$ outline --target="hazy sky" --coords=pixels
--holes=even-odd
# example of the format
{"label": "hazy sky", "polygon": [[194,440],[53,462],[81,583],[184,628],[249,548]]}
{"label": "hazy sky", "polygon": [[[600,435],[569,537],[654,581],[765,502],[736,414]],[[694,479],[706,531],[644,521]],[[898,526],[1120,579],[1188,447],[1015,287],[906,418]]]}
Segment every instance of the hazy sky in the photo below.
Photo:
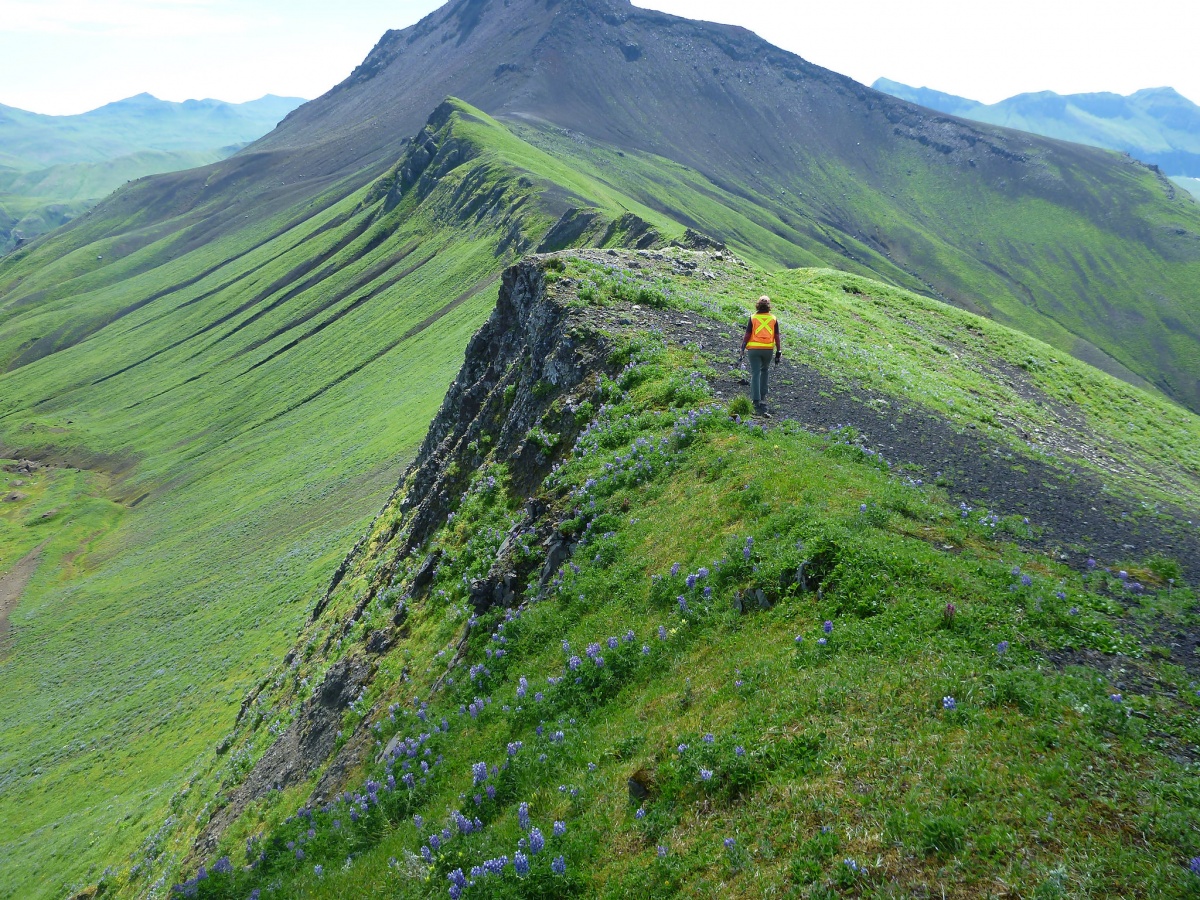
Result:
{"label": "hazy sky", "polygon": [[[1109,0],[1013,0],[987,4],[948,0],[860,0],[847,4],[791,0],[639,0],[637,4],[695,18],[740,24],[814,62],[868,83],[881,76],[992,102],[1020,92],[1047,89],[1064,93],[1106,90],[1128,93],[1143,87],[1170,85],[1200,103],[1200,66],[1195,62],[1200,36],[1200,1],[1162,0],[1150,7]],[[347,76],[386,29],[406,27],[442,3],[437,0],[0,0],[0,103],[55,115],[79,112],[144,91],[172,101],[205,96],[240,102],[268,93],[313,98]]]}

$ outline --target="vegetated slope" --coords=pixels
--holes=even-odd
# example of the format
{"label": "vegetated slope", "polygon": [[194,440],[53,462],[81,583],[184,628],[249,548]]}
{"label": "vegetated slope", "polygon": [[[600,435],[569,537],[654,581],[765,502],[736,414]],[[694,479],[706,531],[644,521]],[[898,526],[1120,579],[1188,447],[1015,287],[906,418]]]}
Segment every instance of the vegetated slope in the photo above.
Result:
{"label": "vegetated slope", "polygon": [[[638,150],[685,165],[723,192],[757,207],[778,236],[829,263],[867,268],[879,277],[991,315],[1131,380],[1146,379],[1185,404],[1199,404],[1194,292],[1200,263],[1200,212],[1191,198],[1142,165],[1112,154],[936,115],[809,64],[740,29],[694,22],[635,8],[625,0],[509,0],[456,0],[410,28],[387,34],[350,79],[293,113],[267,137],[205,175],[188,174],[133,187],[92,217],[108,236],[124,233],[120,208],[141,208],[143,224],[167,227],[184,208],[215,234],[233,223],[183,198],[237,201],[253,216],[307,201],[342,178],[359,186],[382,172],[436,104],[450,93],[503,120],[539,124],[626,151]],[[704,229],[750,253],[733,235]],[[776,263],[795,264],[794,253],[776,257]],[[82,228],[70,246],[87,243]]]}
{"label": "vegetated slope", "polygon": [[[1036,286],[1052,283],[1056,317],[1108,321],[1066,301],[1110,302],[1122,341],[1099,344],[1139,365],[1154,317],[1182,325],[1160,355],[1177,361],[1190,352],[1186,315],[1172,305],[1192,295],[1191,207],[1145,168],[1095,152],[942,120],[783,54],[745,32],[657,16],[617,3],[455,3],[408,32],[389,35],[358,73],[319,103],[293,114],[270,138],[214,166],[137,181],[76,222],[0,262],[0,357],[4,362],[0,439],[9,452],[80,466],[114,479],[54,480],[64,498],[80,483],[108,502],[95,527],[48,546],[30,591],[14,613],[15,641],[3,682],[22,702],[5,704],[0,832],[10,835],[0,891],[48,892],[98,876],[101,858],[121,858],[143,840],[152,860],[165,845],[152,834],[185,772],[204,761],[247,689],[290,640],[313,586],[321,584],[414,449],[471,332],[491,306],[490,281],[520,252],[581,244],[650,245],[691,225],[726,238],[762,266],[835,264],[932,293],[970,284],[974,296],[1044,329],[1050,320],[1011,297],[1006,260],[1036,252]],[[502,125],[461,107],[407,145],[450,89],[504,110]],[[22,520],[4,560],[39,527],[63,536],[82,514],[70,505]],[[30,815],[30,796],[52,778],[59,790]],[[1050,336],[1080,355],[1089,351],[1066,326]],[[1108,281],[1103,292],[1080,286],[1100,269]],[[1126,305],[1154,293],[1155,313]]]}
{"label": "vegetated slope", "polygon": [[273,128],[286,114],[304,102],[298,99],[269,96],[248,103],[233,104],[210,100],[169,103],[144,94],[77,116],[46,116],[0,106],[0,254],[8,251],[70,221],[129,180],[206,165],[227,157]]}
{"label": "vegetated slope", "polygon": [[1111,92],[1062,95],[1049,91],[1021,94],[991,105],[926,88],[914,88],[882,77],[871,86],[875,89],[938,111],[969,119],[1079,143],[1123,151],[1170,174],[1190,177],[1200,176],[1200,107],[1171,88],[1143,89],[1125,97]]}
{"label": "vegetated slope", "polygon": [[[997,882],[1017,894],[1188,897],[1200,886],[1200,780],[1200,677],[1197,597],[1184,580],[1200,571],[1197,526],[1137,497],[1170,479],[1185,515],[1200,489],[1197,418],[1024,336],[924,298],[826,269],[765,276],[724,253],[669,249],[631,254],[580,252],[530,259],[505,273],[496,312],[476,337],[414,464],[343,568],[285,661],[250,695],[215,767],[194,780],[176,821],[212,820],[176,891],[198,897],[429,897],[994,895]],[[727,348],[747,305],[765,289],[778,301],[788,361],[773,373],[774,420],[740,420]],[[105,882],[117,895],[132,894],[170,865],[165,856]],[[193,828],[182,823],[160,845],[178,850]],[[1044,521],[1049,493],[1075,509]],[[939,452],[952,454],[955,472],[923,468]]]}
{"label": "vegetated slope", "polygon": [[[576,238],[615,243],[657,237],[646,222],[624,213],[638,205],[519,142],[493,121],[448,102],[381,183],[215,239],[185,228],[127,254],[112,244],[100,248],[128,271],[151,270],[114,290],[86,273],[70,278],[80,256],[65,256],[56,267],[18,269],[24,290],[41,294],[32,308],[47,318],[67,309],[80,333],[69,349],[30,359],[0,377],[0,455],[53,462],[54,506],[31,495],[3,508],[15,526],[0,536],[0,568],[11,565],[48,537],[38,575],[9,619],[15,630],[0,682],[0,853],[8,862],[0,875],[0,896],[54,897],[98,874],[105,858],[126,857],[164,817],[181,780],[230,725],[243,695],[290,642],[313,596],[386,496],[398,471],[412,456],[473,332],[494,304],[494,283],[503,267],[539,242],[572,203],[589,206],[593,217]],[[26,294],[11,297],[2,330],[17,348],[42,326],[21,313]],[[108,510],[98,522],[92,505]]]}

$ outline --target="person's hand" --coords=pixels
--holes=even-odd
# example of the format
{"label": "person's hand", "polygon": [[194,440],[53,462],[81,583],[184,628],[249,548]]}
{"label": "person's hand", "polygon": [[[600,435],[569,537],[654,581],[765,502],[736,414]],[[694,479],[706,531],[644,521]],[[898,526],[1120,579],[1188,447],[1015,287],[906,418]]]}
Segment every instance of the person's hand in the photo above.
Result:
{"label": "person's hand", "polygon": [[776,367],[780,364],[782,356],[781,350],[776,350],[774,360]]}

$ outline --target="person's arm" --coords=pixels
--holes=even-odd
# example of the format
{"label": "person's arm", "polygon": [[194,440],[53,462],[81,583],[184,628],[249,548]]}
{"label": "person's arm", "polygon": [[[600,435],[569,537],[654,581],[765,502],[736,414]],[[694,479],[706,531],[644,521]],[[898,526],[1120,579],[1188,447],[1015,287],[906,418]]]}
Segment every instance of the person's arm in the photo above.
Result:
{"label": "person's arm", "polygon": [[747,349],[748,343],[752,334],[753,321],[752,317],[748,320],[741,348],[743,352]]}

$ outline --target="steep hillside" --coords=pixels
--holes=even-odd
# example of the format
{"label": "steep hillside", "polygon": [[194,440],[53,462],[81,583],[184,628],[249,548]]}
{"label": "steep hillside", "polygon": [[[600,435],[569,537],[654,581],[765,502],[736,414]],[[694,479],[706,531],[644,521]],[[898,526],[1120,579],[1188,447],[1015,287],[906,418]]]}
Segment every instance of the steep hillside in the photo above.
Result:
{"label": "steep hillside", "polygon": [[[1015,506],[1031,496],[1030,521],[1067,525],[1112,506],[1119,528],[1064,536],[1108,558],[1161,551],[1192,578],[1191,535],[1176,508],[1193,505],[1193,417],[1159,398],[1094,375],[1096,408],[1077,393],[1066,348],[1136,382],[1138,372],[1191,403],[1199,212],[1192,200],[1144,167],[1110,154],[934,116],[784,54],[744,31],[677,20],[606,0],[458,0],[411,29],[389,34],[348,82],[291,115],[264,141],[206,168],[135,181],[83,217],[0,261],[0,450],[13,461],[19,497],[0,506],[0,571],[9,572],[0,696],[0,895],[49,898],[98,880],[107,861],[143,860],[133,881],[143,887],[176,870],[195,837],[189,830],[221,779],[238,786],[271,735],[286,732],[289,696],[266,692],[281,714],[224,743],[248,690],[296,686],[270,670],[292,644],[319,594],[417,450],[473,331],[488,317],[502,271],[528,252],[577,247],[715,246],[695,230],[729,242],[756,269],[735,293],[739,305],[756,277],[804,296],[804,278],[832,279],[826,299],[859,285],[942,296],[1046,336],[1059,351],[998,330],[1021,353],[1012,364],[952,378],[962,416],[936,395],[917,400],[970,435],[983,428],[998,444],[940,441],[913,459],[969,495],[979,486]],[[826,378],[890,374],[897,390],[972,342],[955,330],[977,323],[934,305],[943,329],[906,365],[830,343]],[[1017,436],[1037,447],[1029,482],[1002,483],[955,461],[1026,453]],[[1097,481],[1051,516],[1077,474],[1039,467],[1077,449]],[[328,693],[328,726],[359,682],[356,668]],[[1064,376],[1046,401],[1029,394],[1021,372]],[[337,593],[317,627],[326,628],[358,601]],[[816,424],[862,420],[849,398]],[[723,277],[713,256],[699,279],[717,290]],[[341,728],[311,732],[320,757]],[[877,402],[874,429],[898,425]],[[604,290],[621,294],[632,282],[604,277]],[[814,397],[844,395],[818,380]],[[513,496],[537,488],[538,468]],[[837,313],[834,333],[858,320]],[[879,335],[854,330],[860,348]]]}
{"label": "steep hillside", "polygon": [[1143,89],[1127,96],[1110,93],[1061,95],[1051,91],[1021,94],[991,105],[925,88],[914,88],[882,77],[874,83],[872,88],[951,115],[1079,143],[1123,151],[1172,175],[1200,177],[1200,107],[1170,88]]}
{"label": "steep hillside", "polygon": [[[215,200],[242,204],[255,219],[307,203],[342,180],[356,188],[382,173],[439,101],[452,94],[507,122],[535,124],[625,151],[636,150],[684,165],[722,192],[757,207],[781,237],[830,264],[863,266],[887,282],[912,287],[995,317],[1130,380],[1145,379],[1185,404],[1200,405],[1194,296],[1200,262],[1200,212],[1192,198],[1147,168],[1112,154],[939,116],[809,64],[740,29],[694,22],[635,8],[625,0],[455,0],[409,29],[388,33],[349,79],[295,112],[267,137],[210,173],[182,175],[131,189],[92,218],[109,238],[126,232],[121,208],[143,210],[141,224],[170,228],[203,221],[208,233],[220,233],[237,223],[213,213]],[[83,248],[97,227],[71,234],[71,246]],[[748,253],[734,235],[706,229]]]}
{"label": "steep hillside", "polygon": [[81,115],[53,117],[0,106],[0,255],[72,220],[129,180],[206,165],[225,158],[266,133],[303,101],[270,96],[241,105],[212,100],[171,103],[141,94]]}
{"label": "steep hillside", "polygon": [[[504,266],[539,243],[575,198],[588,197],[590,226],[575,237],[618,244],[656,236],[621,208],[637,206],[519,142],[494,122],[446,104],[383,183],[273,223],[270,235],[252,227],[171,259],[196,234],[173,235],[128,255],[109,244],[112,266],[136,268],[157,257],[162,264],[141,280],[138,303],[89,279],[90,259],[66,256],[57,268],[20,271],[42,318],[61,314],[74,330],[56,337],[72,347],[42,357],[31,342],[43,326],[18,299],[4,313],[5,346],[29,351],[29,358],[0,378],[0,456],[51,463],[39,495],[13,484],[0,531],[0,572],[41,546],[41,565],[9,619],[15,633],[0,666],[0,855],[10,861],[0,873],[0,896],[55,897],[109,856],[126,854],[144,839],[189,770],[230,723],[242,696],[290,642],[310,600],[380,504],[420,441],[472,334],[494,305],[494,284]],[[60,789],[44,798],[45,783]]]}
{"label": "steep hillside", "polygon": [[[271,897],[994,896],[997,883],[1018,896],[1192,896],[1200,886],[1200,786],[1194,764],[1200,748],[1200,609],[1186,581],[1200,573],[1200,533],[1187,519],[1200,491],[1199,419],[988,321],[863,278],[820,269],[764,277],[725,253],[670,250],[631,254],[583,252],[531,259],[505,273],[496,312],[477,335],[412,467],[337,575],[284,662],[250,694],[210,770],[197,775],[149,854],[105,884],[122,896],[169,872],[194,836],[201,836],[177,892],[207,898]],[[747,304],[765,289],[777,299],[789,359],[774,375],[773,420],[740,420],[729,347]],[[1177,506],[1151,497],[1169,483]]]}

